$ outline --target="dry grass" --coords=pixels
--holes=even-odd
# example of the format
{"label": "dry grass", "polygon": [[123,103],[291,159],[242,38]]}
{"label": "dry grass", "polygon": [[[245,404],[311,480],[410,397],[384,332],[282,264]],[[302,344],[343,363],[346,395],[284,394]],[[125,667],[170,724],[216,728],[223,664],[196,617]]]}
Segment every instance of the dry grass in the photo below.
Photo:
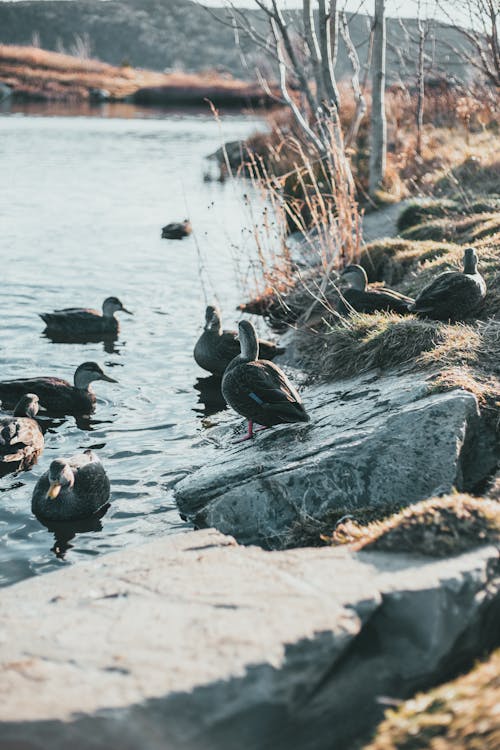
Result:
{"label": "dry grass", "polygon": [[371,742],[364,746],[364,750],[497,750],[500,746],[500,650],[496,650],[485,662],[476,666],[471,672],[426,693],[420,693],[394,710],[389,710]]}
{"label": "dry grass", "polygon": [[475,214],[471,216],[456,218],[449,217],[430,221],[425,221],[420,224],[411,227],[400,233],[404,239],[422,241],[431,240],[441,242],[470,243],[483,238],[494,235],[500,231],[500,212]]}
{"label": "dry grass", "polygon": [[330,539],[332,544],[351,544],[356,551],[363,550],[419,554],[434,557],[445,557],[462,553],[483,544],[500,544],[500,504],[494,500],[475,498],[465,494],[455,494],[423,501],[405,508],[388,518],[363,524],[350,519],[336,527]]}
{"label": "dry grass", "polygon": [[53,99],[69,99],[76,100],[88,98],[90,89],[106,89],[112,97],[120,99],[133,94],[140,89],[152,87],[169,87],[174,92],[195,92],[199,101],[214,91],[239,95],[243,98],[254,95],[256,90],[254,85],[215,73],[192,74],[183,72],[165,73],[135,69],[128,66],[118,67],[92,59],[82,59],[65,54],[51,52],[34,47],[0,45],[0,80],[13,88],[19,96]]}
{"label": "dry grass", "polygon": [[448,199],[430,199],[412,202],[403,210],[398,218],[397,227],[399,231],[403,231],[433,219],[438,219],[456,216],[462,214],[468,215],[500,211],[500,197],[484,197],[486,198],[470,201],[463,201]]}

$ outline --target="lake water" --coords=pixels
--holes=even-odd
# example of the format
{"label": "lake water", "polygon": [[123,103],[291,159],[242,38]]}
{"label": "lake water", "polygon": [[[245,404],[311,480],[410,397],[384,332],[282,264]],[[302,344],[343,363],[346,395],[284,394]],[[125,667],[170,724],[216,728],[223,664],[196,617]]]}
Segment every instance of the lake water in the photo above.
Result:
{"label": "lake water", "polygon": [[[204,374],[192,360],[192,348],[201,331],[205,303],[218,299],[228,325],[234,325],[241,293],[236,266],[244,271],[253,248],[250,214],[243,197],[250,189],[244,181],[204,182],[205,157],[224,141],[246,137],[262,123],[243,115],[223,117],[220,124],[207,114],[166,113],[107,107],[97,111],[99,116],[39,107],[0,116],[0,254],[2,261],[0,379],[54,374],[71,380],[76,366],[87,360],[98,360],[120,384],[94,383],[99,402],[90,430],[81,430],[71,417],[47,432],[45,452],[32,471],[0,479],[0,585],[4,585],[102,553],[186,528],[173,503],[172,484],[179,472],[190,465],[193,440],[203,431],[203,408],[194,385]],[[71,455],[91,446],[97,449],[112,482],[112,506],[102,521],[102,530],[84,530],[72,539],[57,538],[31,515],[30,504],[33,485],[54,457]],[[107,352],[102,344],[55,344],[45,337],[38,313],[68,306],[99,307],[106,296],[117,295],[135,316],[121,315],[121,338]],[[195,234],[182,242],[160,240],[161,225],[190,216]],[[213,449],[206,446],[207,462]]]}

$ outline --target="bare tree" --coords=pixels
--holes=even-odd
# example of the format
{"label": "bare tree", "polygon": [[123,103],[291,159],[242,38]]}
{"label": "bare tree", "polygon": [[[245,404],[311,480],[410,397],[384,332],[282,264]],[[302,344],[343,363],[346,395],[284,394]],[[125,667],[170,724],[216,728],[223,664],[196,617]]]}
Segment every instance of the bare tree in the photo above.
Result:
{"label": "bare tree", "polygon": [[[439,4],[450,24],[460,32],[467,44],[460,50],[453,46],[453,51],[464,59],[472,66],[483,74],[487,80],[495,86],[500,88],[500,0],[444,0],[440,0]],[[465,15],[467,27],[459,25],[457,21],[457,11],[461,11],[458,17]]]}
{"label": "bare tree", "polygon": [[370,156],[369,179],[369,194],[373,197],[382,185],[386,170],[387,132],[385,105],[386,52],[385,0],[375,0],[375,11],[373,23],[373,29],[374,35],[373,39],[372,104],[370,130]]}

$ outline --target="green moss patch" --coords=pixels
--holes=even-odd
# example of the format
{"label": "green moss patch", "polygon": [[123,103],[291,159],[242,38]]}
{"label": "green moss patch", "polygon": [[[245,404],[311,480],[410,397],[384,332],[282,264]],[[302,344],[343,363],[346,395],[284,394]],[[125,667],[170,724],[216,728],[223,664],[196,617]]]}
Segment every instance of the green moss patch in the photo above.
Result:
{"label": "green moss patch", "polygon": [[353,544],[356,550],[373,550],[403,553],[412,553],[435,557],[444,557],[459,554],[484,544],[500,544],[500,503],[493,500],[475,498],[465,494],[457,494],[438,498],[434,498],[409,506],[398,513],[386,519],[363,525],[351,520],[337,526],[331,537],[332,544]]}

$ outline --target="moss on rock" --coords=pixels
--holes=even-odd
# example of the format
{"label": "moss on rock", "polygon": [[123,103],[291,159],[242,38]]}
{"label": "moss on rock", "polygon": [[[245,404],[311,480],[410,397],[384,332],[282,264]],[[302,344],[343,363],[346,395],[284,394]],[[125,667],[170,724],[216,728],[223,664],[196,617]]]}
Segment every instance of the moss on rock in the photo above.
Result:
{"label": "moss on rock", "polygon": [[497,750],[500,746],[500,650],[497,650],[484,662],[475,667],[471,672],[426,693],[420,693],[394,710],[389,710],[384,721],[380,724],[372,741],[364,746],[364,750]]}
{"label": "moss on rock", "polygon": [[385,519],[364,525],[351,520],[337,526],[331,537],[332,544],[353,544],[356,550],[372,550],[418,554],[433,557],[445,557],[462,553],[483,544],[500,544],[500,504],[494,500],[475,498],[465,494],[456,494],[438,498],[434,498],[412,505]]}

